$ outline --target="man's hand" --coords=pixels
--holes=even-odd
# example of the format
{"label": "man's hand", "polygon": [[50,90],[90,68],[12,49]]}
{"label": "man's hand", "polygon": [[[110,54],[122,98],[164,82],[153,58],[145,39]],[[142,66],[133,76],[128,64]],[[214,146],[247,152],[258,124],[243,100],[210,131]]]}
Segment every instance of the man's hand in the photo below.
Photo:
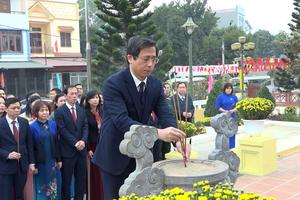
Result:
{"label": "man's hand", "polygon": [[191,144],[187,143],[186,144],[186,148],[185,152],[183,152],[180,141],[179,141],[177,142],[176,143],[176,148],[178,152],[182,154],[182,156],[187,158],[187,160],[189,160],[191,152]]}
{"label": "man's hand", "polygon": [[79,140],[75,145],[76,148],[78,148],[76,149],[80,151],[84,149],[85,147],[85,142],[81,140]]}
{"label": "man's hand", "polygon": [[158,135],[159,139],[167,142],[178,141],[181,139],[185,138],[186,134],[180,130],[176,128],[172,127],[167,127],[169,128],[161,129],[157,129],[158,131]]}
{"label": "man's hand", "polygon": [[192,113],[190,112],[183,112],[183,116],[187,118],[188,118],[192,117]]}
{"label": "man's hand", "polygon": [[21,154],[14,151],[10,153],[9,152],[8,159],[15,160],[19,160],[21,158]]}

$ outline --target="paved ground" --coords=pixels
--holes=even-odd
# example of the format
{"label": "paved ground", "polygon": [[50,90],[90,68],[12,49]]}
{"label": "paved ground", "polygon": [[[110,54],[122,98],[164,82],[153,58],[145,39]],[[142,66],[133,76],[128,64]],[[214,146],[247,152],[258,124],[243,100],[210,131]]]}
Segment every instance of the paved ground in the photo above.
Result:
{"label": "paved ground", "polygon": [[278,158],[278,170],[275,172],[268,175],[263,176],[241,175],[238,179],[235,185],[235,188],[241,190],[249,192],[253,192],[261,195],[265,197],[274,197],[278,200],[300,200],[300,151],[293,153]]}
{"label": "paved ground", "polygon": [[[274,196],[278,200],[300,200],[300,127],[300,123],[266,121],[263,129],[260,134],[266,136],[271,136],[276,138],[277,155],[282,157],[278,157],[278,167],[277,171],[265,176],[261,176],[245,175],[241,174],[236,183],[235,188],[249,192],[253,192],[266,197]],[[212,128],[208,126],[207,131],[208,133],[194,137],[192,143],[192,150],[196,152],[196,157],[200,159],[207,159],[208,155],[214,148],[214,143],[216,134]],[[243,130],[243,127],[240,127],[236,138],[238,143],[238,139],[246,135]]]}

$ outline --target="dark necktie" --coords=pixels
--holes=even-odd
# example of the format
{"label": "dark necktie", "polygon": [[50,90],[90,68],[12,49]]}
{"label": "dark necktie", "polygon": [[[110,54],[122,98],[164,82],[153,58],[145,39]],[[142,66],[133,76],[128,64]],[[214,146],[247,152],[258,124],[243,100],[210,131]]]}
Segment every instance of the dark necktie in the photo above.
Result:
{"label": "dark necktie", "polygon": [[[17,127],[16,126],[16,121],[12,121],[13,128],[13,132],[15,139],[17,143],[17,153],[20,153],[19,144],[19,131]],[[18,159],[17,166],[19,166],[19,161]],[[17,171],[19,175],[19,167],[17,168],[18,170]]]}
{"label": "dark necktie", "polygon": [[142,81],[139,85],[139,90],[138,95],[139,93],[139,99],[142,106],[144,103],[144,93],[145,83],[143,82]]}
{"label": "dark necktie", "polygon": [[12,123],[13,127],[13,131],[16,142],[19,143],[19,132],[17,127],[16,126],[16,121],[13,121]]}
{"label": "dark necktie", "polygon": [[71,107],[72,112],[71,110],[73,120],[76,125],[77,120],[75,112],[75,108],[73,107]]}

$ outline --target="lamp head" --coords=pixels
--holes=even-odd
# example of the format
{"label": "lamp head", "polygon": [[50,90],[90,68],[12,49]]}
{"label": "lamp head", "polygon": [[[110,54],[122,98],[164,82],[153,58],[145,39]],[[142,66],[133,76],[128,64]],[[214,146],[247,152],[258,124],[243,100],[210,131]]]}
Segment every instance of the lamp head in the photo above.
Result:
{"label": "lamp head", "polygon": [[235,51],[240,49],[241,47],[241,43],[234,43],[232,44],[231,45],[231,49]]}
{"label": "lamp head", "polygon": [[188,17],[187,21],[181,26],[184,28],[185,28],[189,36],[190,35],[191,35],[196,27],[198,27],[198,25],[196,25],[193,21],[191,17]]}
{"label": "lamp head", "polygon": [[246,42],[246,37],[244,36],[240,36],[238,39],[239,43],[243,44],[244,43]]}
{"label": "lamp head", "polygon": [[255,43],[251,42],[248,43],[248,48],[249,50],[253,50],[255,47]]}

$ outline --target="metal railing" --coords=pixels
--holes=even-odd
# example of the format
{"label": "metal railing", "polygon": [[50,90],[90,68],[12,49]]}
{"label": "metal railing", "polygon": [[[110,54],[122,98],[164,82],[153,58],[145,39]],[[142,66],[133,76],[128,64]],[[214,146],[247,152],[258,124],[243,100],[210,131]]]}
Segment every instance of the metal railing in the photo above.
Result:
{"label": "metal railing", "polygon": [[300,106],[300,93],[294,92],[285,93],[283,92],[279,93],[275,92],[277,93],[272,93],[272,95],[275,99],[276,103],[276,106],[290,106],[288,105],[296,106]]}

